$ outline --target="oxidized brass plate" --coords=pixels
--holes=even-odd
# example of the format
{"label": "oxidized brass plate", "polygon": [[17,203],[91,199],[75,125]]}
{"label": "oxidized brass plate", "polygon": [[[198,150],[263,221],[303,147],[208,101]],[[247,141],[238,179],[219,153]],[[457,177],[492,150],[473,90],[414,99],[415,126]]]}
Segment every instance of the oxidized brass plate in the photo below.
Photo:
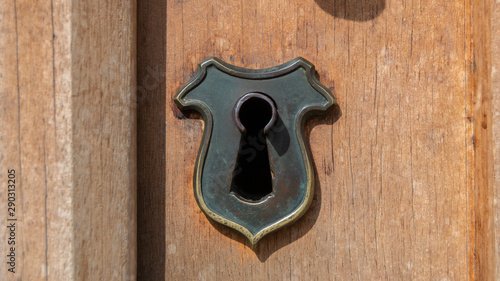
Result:
{"label": "oxidized brass plate", "polygon": [[191,108],[201,113],[205,123],[205,128],[194,171],[194,193],[199,206],[209,218],[236,230],[248,238],[252,247],[265,235],[295,221],[305,213],[313,198],[314,176],[309,149],[304,141],[304,123],[310,114],[325,111],[337,102],[327,88],[320,84],[315,75],[314,65],[302,58],[297,58],[285,64],[271,68],[258,70],[242,68],[230,65],[216,58],[208,58],[200,63],[195,77],[180,89],[175,98],[176,103],[180,109]]}

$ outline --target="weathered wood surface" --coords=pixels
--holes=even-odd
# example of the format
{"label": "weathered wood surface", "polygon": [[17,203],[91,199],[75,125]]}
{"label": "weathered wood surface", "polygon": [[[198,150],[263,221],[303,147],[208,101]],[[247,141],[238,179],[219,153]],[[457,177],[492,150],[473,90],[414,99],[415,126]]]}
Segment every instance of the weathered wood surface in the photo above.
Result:
{"label": "weathered wood surface", "polygon": [[494,65],[492,61],[495,57],[495,41],[500,42],[494,36],[493,23],[494,25],[493,10],[498,5],[497,1],[474,1],[472,13],[473,25],[472,39],[473,53],[473,63],[471,81],[470,85],[473,92],[473,118],[474,156],[474,193],[468,198],[473,198],[468,202],[474,202],[474,217],[470,220],[474,221],[474,249],[470,249],[474,254],[474,268],[476,280],[498,280],[500,277],[496,271],[496,260],[499,249],[495,247],[497,236],[495,225],[495,212],[494,208],[495,188],[498,184],[494,171],[498,169],[499,159],[494,156],[495,146],[498,141],[494,137],[494,129],[499,119],[495,110],[495,103],[499,96],[494,93]]}
{"label": "weathered wood surface", "polygon": [[[490,64],[492,41],[491,13],[498,15],[498,4],[494,1],[394,1],[390,0],[346,1],[336,0],[218,1],[208,0],[198,1],[150,0],[140,2],[138,8],[138,84],[139,88],[138,133],[139,217],[148,219],[139,223],[139,278],[143,280],[355,280],[494,280],[497,251],[494,246],[495,232],[492,208],[494,191],[493,170],[491,88],[494,69]],[[254,252],[239,234],[210,222],[196,206],[192,188],[193,167],[203,128],[203,120],[187,119],[173,104],[172,97],[182,84],[192,77],[199,61],[208,56],[216,56],[236,65],[251,68],[271,67],[302,55],[316,65],[322,83],[333,89],[341,109],[340,119],[334,112],[309,122],[309,139],[316,168],[317,186],[314,202],[306,215],[294,225],[264,238]]]}
{"label": "weathered wood surface", "polygon": [[492,213],[494,218],[492,235],[495,242],[491,248],[494,249],[494,255],[492,265],[495,266],[494,273],[494,279],[500,280],[500,1],[492,1],[491,6],[491,40],[489,43],[491,47],[491,70],[490,68],[492,103],[491,113],[493,124],[491,127],[493,131],[492,137],[493,145],[493,152],[492,152],[494,168],[490,176],[493,180],[492,188],[490,191],[494,196],[492,200],[488,203],[494,207]]}
{"label": "weathered wood surface", "polygon": [[[0,280],[133,280],[136,275],[136,121],[135,108],[136,76],[135,61],[136,1],[75,1],[57,0],[53,1],[1,0],[0,5],[0,209],[1,230],[0,235]],[[16,169],[16,274],[7,272],[7,215],[7,169]]]}

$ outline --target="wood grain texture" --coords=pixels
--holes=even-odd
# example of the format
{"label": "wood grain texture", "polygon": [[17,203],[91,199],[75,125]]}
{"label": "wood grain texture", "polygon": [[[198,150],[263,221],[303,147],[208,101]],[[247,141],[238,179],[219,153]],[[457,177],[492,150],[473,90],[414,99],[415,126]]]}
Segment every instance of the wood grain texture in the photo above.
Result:
{"label": "wood grain texture", "polygon": [[7,273],[7,230],[2,226],[0,249],[1,254],[0,279],[7,280],[133,280],[136,274],[136,172],[135,129],[136,125],[135,104],[136,75],[135,62],[135,1],[70,1],[60,0],[48,1],[1,0],[0,7],[0,93],[2,101],[0,105],[0,178],[1,225],[7,225],[7,169],[16,169],[16,214],[18,219],[16,233],[16,274]]}
{"label": "wood grain texture", "polygon": [[494,219],[494,230],[493,239],[495,239],[495,244],[490,248],[495,249],[493,265],[495,266],[494,273],[494,279],[500,280],[500,196],[500,1],[491,1],[491,62],[492,64],[490,73],[492,81],[491,87],[492,99],[492,118],[493,126],[491,126],[493,133],[492,137],[493,145],[493,158],[494,163],[493,172],[491,176],[494,181],[492,191],[494,195],[492,208]]}
{"label": "wood grain texture", "polygon": [[495,225],[496,218],[495,199],[498,181],[495,177],[495,172],[498,168],[498,154],[495,154],[495,148],[498,141],[495,137],[495,128],[498,118],[498,114],[495,107],[498,99],[494,82],[496,78],[494,71],[495,67],[494,60],[498,53],[496,43],[500,42],[495,37],[494,24],[497,1],[474,1],[472,15],[474,20],[472,41],[473,49],[473,65],[470,85],[474,91],[473,102],[474,128],[473,132],[475,157],[474,158],[474,219],[475,226],[474,265],[475,277],[479,280],[495,280],[499,279],[497,271],[497,253],[496,242],[498,234]]}
{"label": "wood grain texture", "polygon": [[[474,280],[492,276],[492,228],[482,229],[477,220],[490,220],[491,205],[481,205],[492,201],[490,173],[482,173],[491,164],[483,159],[492,153],[477,146],[488,146],[491,139],[481,131],[481,112],[491,110],[478,95],[484,72],[477,60],[488,60],[488,41],[483,42],[484,28],[488,28],[488,1],[404,1],[381,0],[359,1],[324,0],[306,1],[168,1],[165,8],[154,1],[140,1],[139,34],[147,33],[139,42],[139,87],[148,101],[138,107],[139,129],[144,124],[150,126],[139,133],[138,143],[147,143],[139,170],[156,169],[139,176],[139,189],[144,192],[139,215],[158,213],[148,225],[143,244],[151,249],[155,247],[145,239],[165,235],[159,255],[139,252],[139,260],[151,267],[139,267],[139,276],[159,276],[168,280],[465,280]],[[172,97],[181,85],[192,77],[199,61],[208,56],[216,56],[236,65],[251,68],[271,67],[301,55],[315,64],[323,84],[333,89],[341,108],[341,117],[333,113],[309,122],[308,138],[316,167],[317,186],[314,201],[308,213],[294,225],[264,238],[253,252],[240,235],[209,221],[196,206],[192,188],[193,169],[204,123],[194,114],[188,120],[173,104]],[[150,112],[164,104],[167,112]],[[149,202],[153,203],[154,210],[146,210]],[[166,127],[164,138],[161,129],[165,121]]]}

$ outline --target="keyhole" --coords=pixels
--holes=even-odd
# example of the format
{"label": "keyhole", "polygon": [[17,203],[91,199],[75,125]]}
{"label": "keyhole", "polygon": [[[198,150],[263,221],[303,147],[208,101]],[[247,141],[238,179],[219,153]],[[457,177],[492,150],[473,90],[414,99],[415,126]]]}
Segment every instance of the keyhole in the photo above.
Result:
{"label": "keyhole", "polygon": [[234,116],[236,124],[242,135],[241,136],[239,149],[235,168],[233,172],[231,191],[239,198],[247,201],[254,202],[261,200],[272,192],[272,173],[270,168],[268,150],[266,140],[266,133],[271,129],[275,122],[277,117],[276,108],[273,101],[266,95],[259,93],[250,93],[243,96],[237,103],[234,112]]}

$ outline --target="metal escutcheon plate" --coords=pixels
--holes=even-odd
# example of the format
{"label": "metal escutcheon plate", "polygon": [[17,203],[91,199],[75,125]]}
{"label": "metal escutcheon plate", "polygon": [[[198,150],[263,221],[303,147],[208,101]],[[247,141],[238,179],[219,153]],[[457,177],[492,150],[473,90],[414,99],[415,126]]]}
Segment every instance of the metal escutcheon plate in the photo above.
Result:
{"label": "metal escutcheon plate", "polygon": [[201,113],[205,123],[205,128],[194,171],[194,193],[201,210],[211,219],[236,230],[245,236],[253,247],[264,236],[295,221],[304,214],[312,201],[314,186],[314,176],[309,149],[304,140],[304,123],[311,114],[324,112],[336,103],[330,91],[316,80],[314,67],[311,63],[300,57],[282,65],[266,69],[247,69],[230,65],[212,56],[202,61],[194,78],[181,88],[175,97],[175,101],[180,109],[193,109]]}

